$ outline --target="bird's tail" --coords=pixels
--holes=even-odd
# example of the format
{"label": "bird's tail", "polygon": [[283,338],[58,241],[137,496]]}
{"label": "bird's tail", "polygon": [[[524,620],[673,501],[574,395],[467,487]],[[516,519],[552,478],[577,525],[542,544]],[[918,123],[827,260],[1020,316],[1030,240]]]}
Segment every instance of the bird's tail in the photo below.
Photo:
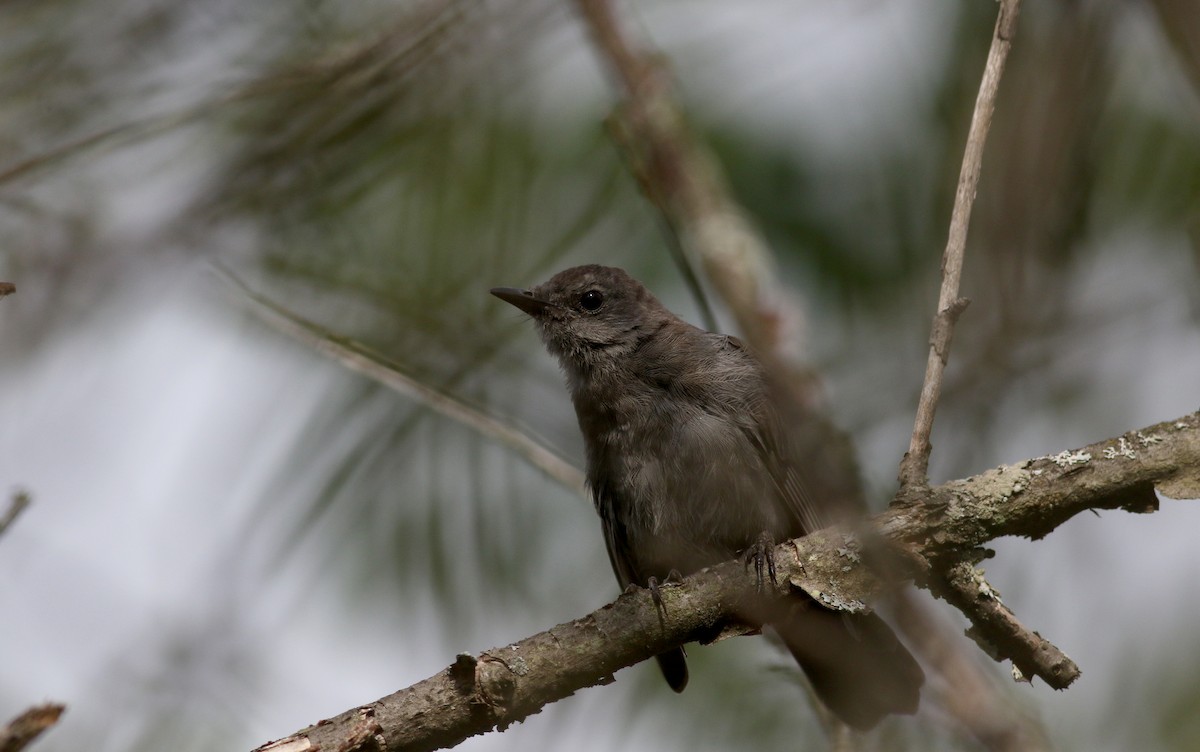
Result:
{"label": "bird's tail", "polygon": [[872,728],[887,714],[913,714],[918,706],[920,689],[924,681],[924,673],[914,658],[884,621],[874,614],[849,614],[827,610],[807,598],[793,598],[781,607],[781,612],[773,615],[771,623],[809,679],[817,695],[832,712],[848,725],[860,730]]}
{"label": "bird's tail", "polygon": [[675,692],[681,692],[685,689],[689,677],[684,648],[677,648],[656,656],[658,663],[666,681]]}

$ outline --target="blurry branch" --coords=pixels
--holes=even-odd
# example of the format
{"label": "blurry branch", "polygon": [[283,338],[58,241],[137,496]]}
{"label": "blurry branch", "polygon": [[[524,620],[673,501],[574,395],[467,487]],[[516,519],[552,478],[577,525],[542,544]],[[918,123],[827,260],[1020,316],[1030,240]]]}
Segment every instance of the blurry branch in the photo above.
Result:
{"label": "blurry branch", "polygon": [[969,301],[958,296],[970,216],[978,186],[984,148],[994,112],[996,96],[1015,30],[1020,0],[1001,0],[997,21],[975,105],[962,162],[942,265],[943,276],[936,313],[932,325],[927,367],[909,447],[900,466],[901,492],[925,486],[931,449],[930,436],[955,323]]}
{"label": "blurry branch", "polygon": [[212,117],[215,112],[229,105],[252,100],[277,88],[293,84],[296,77],[280,76],[279,80],[267,79],[253,81],[240,85],[231,92],[216,95],[175,111],[141,117],[71,139],[40,152],[4,165],[0,165],[0,185],[57,165],[103,146],[111,148],[139,143],[197,121]]}
{"label": "blurry branch", "polygon": [[1189,77],[1195,90],[1200,93],[1200,9],[1193,0],[1151,0],[1150,6],[1157,12],[1163,32],[1178,54],[1184,71]]}
{"label": "blurry branch", "polygon": [[217,272],[255,305],[251,309],[253,314],[274,328],[353,371],[426,406],[448,418],[463,424],[511,449],[547,476],[579,494],[584,494],[584,480],[581,472],[535,439],[479,407],[470,404],[454,395],[424,383],[404,371],[402,367],[357,342],[329,331],[253,291],[231,272],[218,264],[214,264]]}
{"label": "blurry branch", "polygon": [[4,282],[0,282],[0,298],[7,296],[16,292],[16,286],[12,283]]}
{"label": "blurry branch", "polygon": [[905,635],[916,650],[946,681],[927,684],[926,694],[933,694],[935,701],[962,724],[963,728],[985,749],[997,752],[1044,752],[1052,749],[1046,730],[1033,714],[1011,702],[1005,702],[1000,677],[991,672],[984,672],[973,654],[962,649],[960,641],[949,639],[950,632],[959,633],[941,615],[917,601],[917,593],[905,590],[897,600],[893,611],[898,622],[905,626]]}
{"label": "blurry branch", "polygon": [[55,164],[63,159],[81,152],[93,146],[110,141],[122,135],[135,135],[140,133],[138,124],[124,124],[93,133],[58,145],[48,150],[0,167],[0,184],[6,183],[41,168]]}
{"label": "blurry branch", "polygon": [[405,14],[403,22],[365,43],[331,53],[325,57],[283,71],[241,82],[233,82],[223,91],[178,109],[136,118],[71,139],[40,152],[0,166],[0,185],[57,165],[101,147],[113,148],[138,143],[198,121],[212,118],[214,114],[234,104],[254,101],[266,95],[281,91],[295,90],[306,84],[328,86],[335,82],[352,79],[365,88],[375,86],[378,73],[376,62],[387,59],[387,50],[400,49],[400,56],[430,54],[424,47],[436,47],[441,35],[457,18],[457,4],[450,2],[426,3],[420,10]]}
{"label": "blurry branch", "polygon": [[0,519],[0,536],[3,536],[9,527],[21,513],[30,505],[31,501],[29,494],[24,491],[17,491],[10,500],[9,508]]}
{"label": "blurry branch", "polygon": [[0,185],[7,183],[45,168],[49,168],[101,146],[112,147],[144,141],[202,118],[211,116],[215,108],[253,96],[255,92],[251,87],[228,95],[216,97],[178,111],[141,118],[104,129],[64,142],[44,151],[5,165],[0,165]]}
{"label": "blurry branch", "polygon": [[[1156,490],[1171,498],[1200,497],[1200,416],[1199,412],[1075,450],[996,468],[982,474],[929,489],[914,503],[894,506],[868,520],[855,534],[831,527],[776,547],[775,555],[780,592],[800,588],[829,607],[862,611],[870,596],[890,586],[851,553],[861,543],[866,554],[890,551],[907,563],[918,584],[929,587],[932,575],[956,570],[977,583],[973,563],[987,555],[980,547],[996,537],[1016,535],[1039,539],[1076,514],[1090,509],[1121,509],[1139,513],[1157,510]],[[448,748],[474,735],[504,728],[585,687],[613,682],[614,672],[687,642],[709,638],[724,625],[741,620],[739,605],[756,593],[756,582],[739,560],[706,569],[662,591],[663,608],[658,608],[647,590],[635,589],[593,613],[517,642],[474,655],[460,654],[452,665],[424,681],[259,748],[273,752],[325,749],[392,751]],[[1040,676],[1054,687],[1071,680],[1061,664],[1035,649],[1031,655],[1006,640],[1007,633],[984,618],[973,623],[976,640],[990,643],[996,656],[1011,659],[1025,677]],[[1001,607],[997,593],[980,589],[973,598]],[[996,608],[966,609],[968,619]]]}
{"label": "blurry branch", "polygon": [[0,752],[21,752],[43,732],[55,724],[66,709],[64,705],[52,703],[30,708],[19,715],[0,730]]}
{"label": "blurry branch", "polygon": [[778,284],[771,252],[731,195],[717,161],[691,131],[675,97],[669,68],[660,57],[636,48],[626,37],[609,0],[576,0],[597,49],[616,79],[624,100],[610,118],[610,129],[643,191],[661,213],[686,256],[700,261],[708,277],[735,317],[741,333],[770,370],[782,375],[804,405],[815,402],[816,380],[802,360],[798,345],[802,316]]}

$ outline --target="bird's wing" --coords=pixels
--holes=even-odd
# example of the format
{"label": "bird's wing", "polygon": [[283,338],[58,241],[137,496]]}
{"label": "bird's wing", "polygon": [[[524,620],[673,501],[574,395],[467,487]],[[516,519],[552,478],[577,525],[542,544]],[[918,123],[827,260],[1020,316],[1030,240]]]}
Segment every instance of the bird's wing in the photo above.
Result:
{"label": "bird's wing", "polygon": [[[641,586],[647,585],[644,573],[639,571],[624,524],[617,513],[619,499],[613,498],[611,490],[602,484],[593,489],[597,508],[600,514],[605,541],[613,570],[623,590],[631,583]],[[689,676],[686,659],[686,653],[683,647],[677,647],[655,656],[667,684],[676,692],[682,692],[688,684]]]}
{"label": "bird's wing", "polygon": [[[790,516],[799,529],[788,532],[797,536],[828,526],[833,521],[826,511],[827,507],[813,496],[805,478],[801,452],[793,440],[793,429],[783,424],[781,416],[787,414],[779,400],[780,395],[774,394],[767,377],[755,361],[755,368],[763,384],[755,399],[743,406],[745,413],[738,422],[747,438],[756,450]],[[723,336],[723,346],[732,352],[738,352],[751,361],[755,360],[737,337]]]}
{"label": "bird's wing", "polygon": [[645,585],[642,574],[638,570],[626,529],[617,512],[620,507],[620,501],[614,497],[613,490],[606,483],[600,482],[593,487],[594,502],[601,520],[604,539],[612,568],[621,587],[625,588],[632,583],[641,586]]}

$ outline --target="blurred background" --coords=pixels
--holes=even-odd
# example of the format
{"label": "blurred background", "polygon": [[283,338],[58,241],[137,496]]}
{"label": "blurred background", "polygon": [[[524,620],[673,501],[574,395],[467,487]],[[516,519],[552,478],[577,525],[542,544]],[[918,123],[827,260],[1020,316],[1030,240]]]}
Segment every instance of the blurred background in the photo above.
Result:
{"label": "blurred background", "polygon": [[[640,196],[602,126],[614,97],[571,4],[541,0],[330,3],[20,0],[0,5],[0,277],[19,289],[0,303],[0,491],[29,490],[34,502],[0,541],[0,720],[49,698],[70,708],[36,750],[246,749],[435,674],[458,653],[502,645],[595,609],[617,594],[591,504],[471,430],[364,379],[264,324],[246,294],[213,270],[220,263],[261,295],[395,360],[417,378],[507,417],[578,463],[583,455],[561,377],[521,314],[486,294],[493,285],[529,286],[574,263],[597,262],[626,267],[682,315],[699,323],[698,309],[670,258],[661,220]],[[1001,94],[972,227],[963,292],[974,301],[959,325],[934,437],[934,482],[1098,440],[1200,408],[1200,7],[1185,0],[1054,0],[1025,5]],[[824,380],[834,419],[852,434],[873,505],[887,503],[911,426],[963,142],[997,7],[983,0],[655,1],[620,8],[627,24],[670,58],[690,120],[721,159],[735,194],[764,233],[807,316],[805,352]],[[988,575],[1018,615],[1078,661],[1084,676],[1066,692],[1009,683],[1015,705],[1043,721],[1062,750],[1200,749],[1200,607],[1198,603],[1200,504],[1166,501],[1157,515],[1082,515],[1042,542],[998,541]],[[619,672],[616,685],[582,691],[504,733],[471,739],[462,750],[689,750],[822,748],[822,734],[786,659],[762,640],[737,639],[693,651],[693,682],[683,696],[668,692],[652,664]],[[950,719],[933,710],[890,723],[872,740],[878,748],[978,749]]]}

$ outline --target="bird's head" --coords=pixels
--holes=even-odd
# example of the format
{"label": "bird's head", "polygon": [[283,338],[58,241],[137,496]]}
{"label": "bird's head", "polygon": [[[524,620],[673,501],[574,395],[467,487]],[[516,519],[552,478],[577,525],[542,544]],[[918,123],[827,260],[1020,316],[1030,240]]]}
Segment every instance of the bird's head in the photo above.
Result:
{"label": "bird's head", "polygon": [[619,268],[594,265],[586,265],[564,270],[542,284],[527,290],[512,288],[493,288],[492,294],[529,314],[536,324],[546,346],[572,378],[584,378],[593,370],[614,367],[637,348],[639,342],[659,328],[672,316],[643,285]]}

